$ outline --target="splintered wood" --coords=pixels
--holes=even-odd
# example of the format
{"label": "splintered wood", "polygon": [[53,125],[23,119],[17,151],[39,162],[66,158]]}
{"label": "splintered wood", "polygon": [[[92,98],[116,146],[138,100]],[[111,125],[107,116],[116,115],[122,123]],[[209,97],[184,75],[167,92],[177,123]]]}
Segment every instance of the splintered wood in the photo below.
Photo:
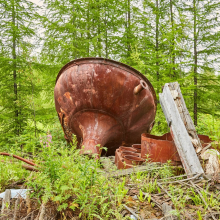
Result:
{"label": "splintered wood", "polygon": [[192,143],[196,150],[196,153],[199,153],[202,149],[202,145],[198,136],[193,122],[190,116],[189,112],[187,108],[181,92],[179,84],[176,82],[174,83],[169,83],[169,88],[173,97],[175,103],[180,114],[180,116],[183,122],[188,133]]}
{"label": "splintered wood", "polygon": [[[185,170],[186,174],[190,175],[193,174],[199,174],[204,173],[201,165],[196,153],[201,151],[202,147],[191,118],[187,109],[183,98],[181,92],[179,85],[176,81],[175,83],[166,83],[163,89],[163,93],[159,94],[160,99],[160,103],[162,108],[168,124],[171,130],[171,133],[175,143],[178,152]],[[195,152],[194,145],[196,149]]]}

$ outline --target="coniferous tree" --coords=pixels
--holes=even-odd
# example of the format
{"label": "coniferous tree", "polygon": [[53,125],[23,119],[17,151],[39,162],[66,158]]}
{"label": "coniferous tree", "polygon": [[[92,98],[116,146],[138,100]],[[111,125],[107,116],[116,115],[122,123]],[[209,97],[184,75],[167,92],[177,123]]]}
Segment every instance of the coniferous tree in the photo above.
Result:
{"label": "coniferous tree", "polygon": [[0,1],[0,12],[1,16],[0,20],[1,24],[0,48],[1,52],[0,63],[0,97],[1,112],[0,116],[1,128],[1,132],[3,132],[7,135],[1,136],[1,139],[11,135],[19,135],[29,128],[28,125],[33,118],[33,105],[31,104],[29,95],[33,95],[33,90],[34,84],[32,71],[30,68],[31,57],[30,56],[33,46],[31,43],[30,39],[35,35],[33,19],[36,21],[37,15],[35,12],[35,5],[29,1],[23,0],[13,0],[3,1]]}
{"label": "coniferous tree", "polygon": [[[191,35],[189,33],[189,44],[193,47],[192,56],[192,60],[191,64],[193,76],[193,102],[194,124],[197,125],[198,115],[198,109],[202,110],[198,106],[204,93],[199,90],[203,85],[198,85],[198,79],[200,76],[200,74],[203,74],[203,79],[205,74],[211,72],[215,71],[213,64],[219,62],[219,53],[220,33],[218,30],[220,25],[218,20],[219,18],[219,11],[220,5],[219,1],[202,1],[194,0],[191,2],[182,2],[185,11],[190,14],[188,19],[193,21]],[[204,112],[206,111],[204,108]],[[190,37],[193,36],[193,38]]]}

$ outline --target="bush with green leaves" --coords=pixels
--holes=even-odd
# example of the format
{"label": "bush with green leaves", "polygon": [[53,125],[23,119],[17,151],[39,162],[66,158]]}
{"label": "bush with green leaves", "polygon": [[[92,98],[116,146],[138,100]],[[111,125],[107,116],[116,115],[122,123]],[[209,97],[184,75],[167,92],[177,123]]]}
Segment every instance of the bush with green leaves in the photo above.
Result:
{"label": "bush with green leaves", "polygon": [[6,157],[0,156],[0,192],[4,191],[6,186],[12,183],[23,180],[30,174],[29,171],[26,170],[22,168],[21,162],[17,161],[16,163],[12,163],[11,161],[11,157]]}
{"label": "bush with green leaves", "polygon": [[47,146],[42,146],[42,152],[39,152],[37,157],[39,166],[39,172],[33,173],[27,179],[27,187],[35,190],[32,196],[37,197],[44,203],[49,201],[53,201],[59,204],[58,211],[65,210],[67,207],[73,210],[78,209],[80,210],[80,216],[84,216],[88,219],[95,217],[110,216],[114,215],[114,211],[111,208],[114,203],[120,205],[122,200],[127,192],[124,189],[124,180],[120,183],[115,184],[112,178],[110,182],[102,173],[99,161],[87,156],[80,155],[80,150],[76,149],[75,144],[68,147],[63,144],[58,146],[51,143]]}

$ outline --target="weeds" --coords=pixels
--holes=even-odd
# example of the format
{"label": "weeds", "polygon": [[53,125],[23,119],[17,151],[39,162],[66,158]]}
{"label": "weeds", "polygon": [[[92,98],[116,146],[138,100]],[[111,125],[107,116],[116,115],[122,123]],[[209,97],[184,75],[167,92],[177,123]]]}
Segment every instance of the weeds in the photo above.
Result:
{"label": "weeds", "polygon": [[[51,202],[56,205],[58,211],[63,215],[67,209],[80,214],[77,215],[83,219],[122,219],[120,212],[128,192],[127,184],[133,184],[139,192],[138,199],[141,203],[149,202],[153,208],[155,204],[151,199],[152,194],[161,193],[161,191],[157,184],[157,179],[167,179],[162,183],[165,184],[174,174],[170,161],[159,169],[155,169],[150,172],[140,172],[132,174],[128,177],[114,178],[106,178],[100,171],[102,167],[99,161],[80,155],[75,143],[69,146],[63,141],[61,132],[55,129],[50,131],[38,138],[33,138],[28,142],[29,134],[14,138],[14,143],[13,148],[9,148],[6,144],[7,152],[13,152],[22,156],[23,155],[32,159],[39,165],[39,172],[31,172],[22,169],[22,163],[11,158],[0,157],[4,162],[0,162],[0,191],[4,191],[5,187],[14,182],[24,179],[27,188],[33,189],[32,197],[37,198],[40,203],[46,203]],[[207,208],[203,201],[197,193],[192,187],[184,188],[181,186],[169,184],[167,188],[171,197],[172,202],[175,208],[174,214],[179,217],[183,213],[185,208],[188,204]],[[219,210],[219,200],[213,193],[207,194],[208,188],[204,188],[201,192],[203,197],[209,207]],[[195,214],[197,219],[202,219],[203,212],[197,211]],[[216,132],[214,137],[219,137]],[[147,159],[147,164],[149,163],[149,159]]]}
{"label": "weeds", "polygon": [[29,171],[24,170],[22,167],[21,162],[16,161],[16,163],[12,163],[12,158],[11,158],[0,156],[0,191],[3,191],[7,185],[11,184],[11,183],[19,181],[26,178],[29,174]]}

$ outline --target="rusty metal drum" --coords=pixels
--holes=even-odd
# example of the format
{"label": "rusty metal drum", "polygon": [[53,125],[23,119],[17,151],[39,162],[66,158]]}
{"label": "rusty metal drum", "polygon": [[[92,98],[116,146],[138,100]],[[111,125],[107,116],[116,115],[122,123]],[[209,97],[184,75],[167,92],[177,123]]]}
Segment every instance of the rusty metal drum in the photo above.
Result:
{"label": "rusty metal drum", "polygon": [[139,72],[133,68],[124,64],[112,60],[100,58],[81,58],[70,62],[61,69],[57,77],[54,92],[56,110],[66,138],[70,143],[72,140],[72,134],[76,134],[82,153],[101,155],[101,146],[107,147],[107,154],[114,154],[115,150],[121,145],[128,146],[135,143],[141,143],[141,134],[144,132],[150,132],[153,126],[156,113],[156,95],[153,87],[147,78]]}

